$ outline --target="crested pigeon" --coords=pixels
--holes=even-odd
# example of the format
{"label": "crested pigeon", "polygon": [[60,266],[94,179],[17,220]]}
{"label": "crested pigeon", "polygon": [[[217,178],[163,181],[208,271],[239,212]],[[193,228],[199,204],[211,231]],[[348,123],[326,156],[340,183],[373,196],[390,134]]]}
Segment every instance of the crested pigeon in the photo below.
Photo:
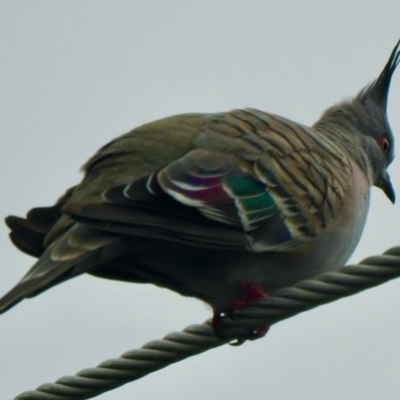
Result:
{"label": "crested pigeon", "polygon": [[[0,299],[0,312],[4,312],[22,299],[34,296],[55,285],[85,272],[98,277],[140,283],[150,283],[170,289],[182,295],[196,297],[211,305],[214,311],[214,328],[218,333],[218,321],[222,315],[281,288],[335,269],[347,261],[358,243],[367,217],[371,186],[378,186],[393,203],[396,197],[386,169],[394,158],[394,141],[386,113],[388,92],[392,75],[400,61],[400,41],[378,78],[350,99],[328,108],[311,128],[280,116],[252,109],[245,109],[213,114],[186,114],[169,117],[140,126],[106,144],[83,166],[84,176],[82,182],[71,188],[51,207],[31,209],[25,218],[10,216],[6,218],[12,242],[22,251],[39,259],[18,284]],[[262,337],[267,328],[250,331],[246,338]]]}

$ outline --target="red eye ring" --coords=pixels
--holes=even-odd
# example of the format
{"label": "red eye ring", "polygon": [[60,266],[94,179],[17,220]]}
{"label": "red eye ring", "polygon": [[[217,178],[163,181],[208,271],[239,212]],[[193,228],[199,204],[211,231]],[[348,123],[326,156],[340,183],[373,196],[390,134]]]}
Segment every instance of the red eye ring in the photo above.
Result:
{"label": "red eye ring", "polygon": [[381,134],[377,141],[378,143],[378,144],[382,151],[385,156],[389,153],[390,147],[389,136],[388,138],[387,134]]}

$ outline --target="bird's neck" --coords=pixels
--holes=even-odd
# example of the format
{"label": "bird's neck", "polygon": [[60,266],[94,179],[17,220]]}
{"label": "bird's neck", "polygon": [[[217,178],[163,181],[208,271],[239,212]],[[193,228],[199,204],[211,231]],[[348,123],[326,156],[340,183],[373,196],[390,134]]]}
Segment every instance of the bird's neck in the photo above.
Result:
{"label": "bird's neck", "polygon": [[324,115],[311,127],[321,134],[333,141],[336,145],[340,147],[343,152],[357,163],[361,169],[366,175],[371,184],[373,183],[373,170],[371,161],[367,151],[368,144],[364,141],[366,141],[365,135],[359,132],[356,127],[343,120],[332,118],[328,115]]}

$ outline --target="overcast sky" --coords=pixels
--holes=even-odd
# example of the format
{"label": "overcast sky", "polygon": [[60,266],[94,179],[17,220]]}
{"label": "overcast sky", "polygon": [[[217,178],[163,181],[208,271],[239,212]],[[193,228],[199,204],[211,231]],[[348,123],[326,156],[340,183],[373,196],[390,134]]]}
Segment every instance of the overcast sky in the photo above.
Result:
{"label": "overcast sky", "polygon": [[[218,112],[248,106],[276,113],[305,124],[312,124],[324,109],[348,96],[352,96],[379,74],[400,35],[400,4],[398,0],[298,1],[294,0],[110,1],[8,1],[0,1],[0,182],[0,215],[24,215],[31,207],[51,205],[65,190],[80,180],[79,167],[103,144],[136,126],[162,117],[185,112]],[[398,399],[400,391],[399,367],[400,353],[400,279],[277,324],[264,339],[236,348],[225,346],[182,362],[98,397],[105,400],[152,399],[225,399],[264,398],[270,400],[355,400]],[[91,366],[193,323],[201,323],[211,315],[211,310],[199,301],[148,285],[135,285],[81,276],[20,304],[0,317],[0,399],[10,399],[22,392]],[[399,244],[400,205],[393,206],[378,189],[374,189],[369,219],[359,246],[350,261],[355,262]],[[34,259],[20,253],[9,241],[6,226],[0,225],[0,294],[8,291],[33,264]],[[400,74],[399,70],[394,77],[389,99],[389,119],[395,135],[400,131]],[[393,183],[400,193],[400,166],[398,158],[390,168]]]}

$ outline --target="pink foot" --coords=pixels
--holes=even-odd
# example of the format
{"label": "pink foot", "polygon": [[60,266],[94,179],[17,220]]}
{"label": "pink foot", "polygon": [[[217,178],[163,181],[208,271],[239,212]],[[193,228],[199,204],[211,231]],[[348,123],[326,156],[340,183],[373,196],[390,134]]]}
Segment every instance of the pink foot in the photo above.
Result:
{"label": "pink foot", "polygon": [[[257,299],[264,298],[270,295],[260,287],[255,284],[251,283],[240,283],[240,288],[247,294],[246,298],[233,300],[230,304],[230,306],[226,313],[214,313],[212,321],[212,326],[217,336],[224,338],[222,331],[222,326],[221,321],[224,315],[229,314],[233,311],[237,310],[247,305],[253,301]],[[253,340],[261,338],[265,336],[269,329],[269,326],[255,329],[250,329],[249,333],[237,339],[237,341],[230,344],[235,345],[239,345],[243,344],[247,340]]]}

